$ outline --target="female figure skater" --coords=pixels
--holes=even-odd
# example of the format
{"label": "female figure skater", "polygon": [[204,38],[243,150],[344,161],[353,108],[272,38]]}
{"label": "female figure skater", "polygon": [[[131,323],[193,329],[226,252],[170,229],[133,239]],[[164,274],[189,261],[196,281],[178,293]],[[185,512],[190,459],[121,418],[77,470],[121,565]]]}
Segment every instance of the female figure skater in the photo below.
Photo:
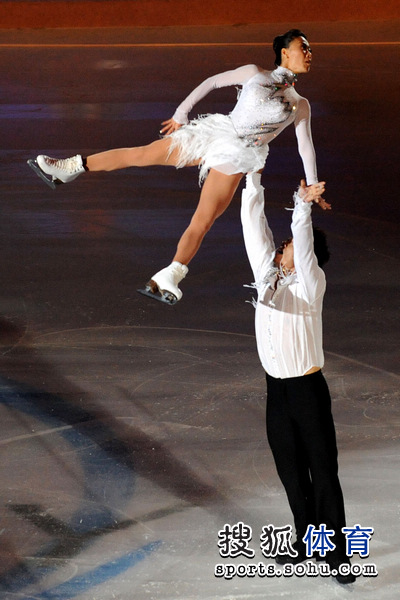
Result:
{"label": "female figure skater", "polygon": [[[90,155],[85,158],[80,155],[65,159],[56,159],[41,155],[27,163],[50,185],[69,182],[85,171],[110,171],[134,166],[171,165],[177,168],[198,165],[200,170],[200,182],[204,181],[198,205],[189,225],[179,241],[176,253],[171,264],[154,275],[141,292],[170,304],[177,302],[183,295],[178,285],[188,272],[187,266],[198,250],[204,237],[215,221],[229,206],[243,174],[262,170],[268,154],[268,143],[290,124],[294,123],[300,155],[302,159],[308,186],[317,182],[316,162],[310,127],[310,109],[308,101],[297,93],[294,87],[297,75],[310,71],[312,55],[306,36],[299,29],[293,29],[275,38],[273,44],[276,68],[271,72],[254,65],[248,65],[210,77],[202,83],[180,104],[172,118],[162,123],[161,132],[164,137],[146,146],[116,149]],[[215,114],[203,116],[188,122],[188,115],[194,105],[213,89],[232,85],[242,85],[237,103],[230,115]],[[327,207],[321,197],[321,207]]]}

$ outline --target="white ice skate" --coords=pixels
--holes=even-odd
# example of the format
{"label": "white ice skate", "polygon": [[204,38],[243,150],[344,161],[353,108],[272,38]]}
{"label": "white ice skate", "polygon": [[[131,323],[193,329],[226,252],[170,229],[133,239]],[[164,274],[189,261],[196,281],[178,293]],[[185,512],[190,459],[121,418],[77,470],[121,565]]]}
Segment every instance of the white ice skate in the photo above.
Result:
{"label": "white ice skate", "polygon": [[188,272],[188,267],[176,261],[174,261],[167,267],[155,274],[146,285],[144,289],[138,289],[137,291],[142,294],[170,305],[172,305],[179,301],[182,297],[182,292],[178,286],[179,282],[185,277]]}
{"label": "white ice skate", "polygon": [[56,189],[56,186],[63,183],[68,183],[73,180],[81,174],[85,172],[81,155],[79,154],[73,157],[65,159],[56,159],[43,155],[38,155],[36,160],[30,159],[27,161],[29,166],[33,169],[38,176],[53,189]]}

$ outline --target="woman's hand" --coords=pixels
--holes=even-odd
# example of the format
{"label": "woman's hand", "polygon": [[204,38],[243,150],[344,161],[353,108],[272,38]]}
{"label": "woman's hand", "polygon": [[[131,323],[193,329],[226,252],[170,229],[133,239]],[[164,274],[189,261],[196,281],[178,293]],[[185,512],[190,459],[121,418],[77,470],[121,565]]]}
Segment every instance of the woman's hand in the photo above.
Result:
{"label": "woman's hand", "polygon": [[331,204],[327,203],[321,196],[325,191],[325,182],[319,182],[306,187],[306,181],[302,178],[300,185],[299,193],[302,198],[304,202],[314,202],[320,206],[324,210],[331,210]]}
{"label": "woman's hand", "polygon": [[172,118],[162,122],[162,127],[160,131],[160,133],[164,135],[168,135],[179,129],[182,125],[174,120],[173,118]]}

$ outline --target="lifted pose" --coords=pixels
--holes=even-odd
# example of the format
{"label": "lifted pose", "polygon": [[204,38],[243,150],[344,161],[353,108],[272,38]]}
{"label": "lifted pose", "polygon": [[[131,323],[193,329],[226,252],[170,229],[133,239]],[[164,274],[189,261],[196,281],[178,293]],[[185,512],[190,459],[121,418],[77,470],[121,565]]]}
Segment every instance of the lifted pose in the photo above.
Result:
{"label": "lifted pose", "polygon": [[[173,305],[183,295],[178,285],[188,272],[187,266],[198,250],[204,237],[215,221],[228,207],[244,173],[262,171],[268,154],[268,144],[289,124],[294,123],[300,156],[303,162],[307,183],[312,184],[317,181],[316,163],[310,125],[310,109],[308,101],[297,93],[294,86],[298,74],[307,73],[311,66],[311,50],[306,37],[300,30],[294,29],[275,38],[273,44],[276,68],[271,72],[254,65],[248,65],[210,77],[198,86],[180,105],[171,119],[163,122],[161,132],[164,137],[145,146],[115,149],[83,157],[79,154],[71,158],[57,159],[42,155],[28,162],[38,175],[54,188],[57,184],[70,182],[84,172],[109,171],[131,167],[143,167],[152,165],[189,166],[199,166],[202,188],[199,202],[189,225],[180,239],[172,263],[154,275],[141,292]],[[195,104],[213,89],[231,85],[242,86],[236,105],[229,115],[216,114],[208,115],[189,121],[188,115]],[[320,197],[321,208],[328,207]]]}

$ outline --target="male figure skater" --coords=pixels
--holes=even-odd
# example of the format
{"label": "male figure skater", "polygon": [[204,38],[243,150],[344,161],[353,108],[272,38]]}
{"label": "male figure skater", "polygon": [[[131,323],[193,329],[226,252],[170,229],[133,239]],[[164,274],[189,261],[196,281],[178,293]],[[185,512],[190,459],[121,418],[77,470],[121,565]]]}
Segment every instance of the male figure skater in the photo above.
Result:
{"label": "male figure skater", "polygon": [[297,552],[297,557],[278,555],[275,560],[280,564],[301,562],[307,559],[306,546],[303,539],[310,524],[318,530],[322,523],[336,534],[329,539],[337,547],[326,553],[325,559],[340,583],[352,583],[356,578],[350,573],[345,540],[342,528],[346,526],[343,496],[339,480],[335,429],[331,412],[331,397],[321,369],[324,363],[322,343],[322,306],[326,283],[321,265],[330,258],[324,233],[313,229],[311,218],[312,201],[324,192],[324,182],[306,187],[304,179],[294,197],[295,206],[291,222],[292,235],[277,251],[264,212],[264,190],[260,183],[260,173],[247,174],[247,185],[243,191],[241,215],[245,244],[258,294],[256,305],[255,324],[258,353],[267,377],[267,435],[279,476],[284,486],[293,515],[296,535],[293,547]]}

